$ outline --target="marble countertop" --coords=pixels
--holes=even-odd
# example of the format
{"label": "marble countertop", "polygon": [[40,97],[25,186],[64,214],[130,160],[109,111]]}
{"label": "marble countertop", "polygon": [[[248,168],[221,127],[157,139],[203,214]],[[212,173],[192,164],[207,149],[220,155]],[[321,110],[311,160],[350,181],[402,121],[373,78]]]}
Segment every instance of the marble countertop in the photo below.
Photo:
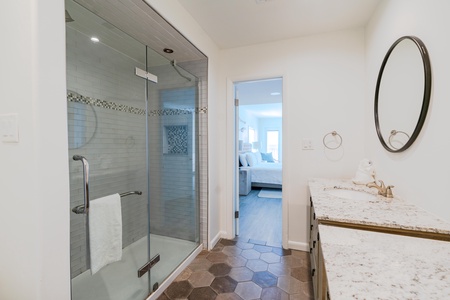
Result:
{"label": "marble countertop", "polygon": [[[413,204],[396,197],[390,199],[377,195],[377,189],[365,187],[367,186],[353,184],[351,180],[339,179],[312,179],[308,181],[316,216],[320,220],[325,220],[357,224],[388,227],[399,229],[403,229],[444,234],[450,234],[450,222],[445,221],[417,206]],[[375,195],[374,199],[370,200],[359,200],[343,198],[331,195],[326,192],[330,189],[345,189],[363,191]]]}
{"label": "marble countertop", "polygon": [[329,226],[319,224],[319,230],[321,237],[321,244],[327,276],[330,296],[332,300],[347,299],[450,299],[450,243],[441,241],[403,236]]}

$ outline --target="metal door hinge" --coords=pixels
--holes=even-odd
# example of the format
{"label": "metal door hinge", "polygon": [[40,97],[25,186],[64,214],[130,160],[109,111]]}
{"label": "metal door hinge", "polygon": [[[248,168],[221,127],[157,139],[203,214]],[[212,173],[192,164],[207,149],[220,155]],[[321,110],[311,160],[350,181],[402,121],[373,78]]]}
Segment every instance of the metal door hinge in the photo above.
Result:
{"label": "metal door hinge", "polygon": [[135,67],[135,75],[153,82],[156,83],[158,82],[158,77],[155,75],[145,71],[139,68]]}
{"label": "metal door hinge", "polygon": [[157,254],[148,262],[141,267],[138,271],[138,275],[139,279],[141,277],[151,269],[154,265],[160,261],[160,256],[161,255]]}
{"label": "metal door hinge", "polygon": [[235,99],[235,106],[239,106],[239,99]]}
{"label": "metal door hinge", "polygon": [[239,218],[239,211],[235,211],[235,218]]}

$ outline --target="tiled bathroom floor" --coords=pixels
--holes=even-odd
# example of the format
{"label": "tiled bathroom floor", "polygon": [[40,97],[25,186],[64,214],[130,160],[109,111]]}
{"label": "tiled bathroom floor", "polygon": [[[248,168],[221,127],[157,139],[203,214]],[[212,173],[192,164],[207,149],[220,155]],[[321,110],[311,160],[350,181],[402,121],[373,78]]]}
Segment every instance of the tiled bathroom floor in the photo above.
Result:
{"label": "tiled bathroom floor", "polygon": [[177,299],[202,300],[216,299],[221,300],[245,300],[249,299],[276,300],[288,300],[313,299],[312,283],[310,273],[309,253],[295,250],[284,250],[280,248],[267,246],[265,242],[245,239],[228,240],[222,239],[211,252],[203,251],[197,257],[177,278],[157,300]]}

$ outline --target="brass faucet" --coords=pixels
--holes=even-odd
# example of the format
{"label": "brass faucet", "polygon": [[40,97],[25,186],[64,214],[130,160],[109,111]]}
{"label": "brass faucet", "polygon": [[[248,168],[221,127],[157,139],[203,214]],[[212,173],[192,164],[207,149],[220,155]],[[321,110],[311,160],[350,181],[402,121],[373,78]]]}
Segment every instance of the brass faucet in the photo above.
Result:
{"label": "brass faucet", "polygon": [[376,182],[376,181],[366,184],[367,187],[372,188],[372,187],[377,189],[378,190],[378,194],[388,198],[393,198],[392,188],[395,186],[390,185],[386,187],[383,181],[382,180],[378,180],[378,181],[380,184],[379,186]]}

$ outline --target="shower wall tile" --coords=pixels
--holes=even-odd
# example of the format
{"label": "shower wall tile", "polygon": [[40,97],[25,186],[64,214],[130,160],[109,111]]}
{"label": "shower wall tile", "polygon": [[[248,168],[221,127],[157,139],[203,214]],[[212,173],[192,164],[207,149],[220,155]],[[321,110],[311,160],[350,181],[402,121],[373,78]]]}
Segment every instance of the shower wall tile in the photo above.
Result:
{"label": "shower wall tile", "polygon": [[[94,103],[86,104],[68,101],[68,115],[70,154],[81,154],[89,160],[91,173],[90,184],[90,192],[91,200],[111,194],[135,190],[144,191],[142,196],[135,195],[122,199],[123,241],[124,248],[147,234],[147,188],[145,162],[146,153],[145,146],[146,141],[145,116],[132,113],[99,106]],[[87,37],[67,28],[67,81],[68,90],[103,102],[129,106],[145,112],[145,81],[134,75],[134,67],[146,68],[144,65],[103,45],[91,43]],[[71,270],[72,278],[86,270],[86,241],[85,216],[71,213]],[[71,207],[83,204],[83,193],[82,170],[80,162],[70,160],[71,198]]]}
{"label": "shower wall tile", "polygon": [[[148,234],[148,211],[150,211],[150,223],[151,233],[207,243],[207,235],[207,75],[205,62],[193,62],[182,65],[186,70],[203,71],[198,89],[200,100],[189,113],[184,113],[185,120],[181,118],[177,122],[195,119],[199,126],[198,131],[198,161],[199,201],[196,197],[194,187],[192,161],[179,155],[163,155],[162,128],[171,118],[161,103],[161,93],[166,90],[191,87],[195,84],[178,75],[170,65],[150,70],[159,76],[158,85],[149,85],[149,113],[155,111],[154,115],[149,114],[149,166],[150,178],[147,184],[146,157],[146,125],[145,116],[139,113],[145,109],[145,81],[134,75],[134,67],[145,69],[144,64],[103,45],[91,43],[87,37],[67,27],[67,89],[79,95],[93,99],[91,103],[68,102],[68,115],[70,155],[79,154],[85,156],[90,162],[91,173],[90,194],[93,199],[116,193],[137,190],[144,192],[141,196],[133,195],[122,199],[123,238],[124,247]],[[85,216],[71,213],[71,272],[73,278],[86,270],[86,239]],[[70,159],[71,207],[83,204],[83,183],[81,163]],[[126,106],[138,110],[117,110],[111,109],[113,104]],[[186,95],[181,93],[174,100],[182,104]],[[198,220],[200,220],[200,236],[195,235],[198,231]],[[150,194],[150,208],[146,202]],[[192,138],[193,130],[188,138]]]}

